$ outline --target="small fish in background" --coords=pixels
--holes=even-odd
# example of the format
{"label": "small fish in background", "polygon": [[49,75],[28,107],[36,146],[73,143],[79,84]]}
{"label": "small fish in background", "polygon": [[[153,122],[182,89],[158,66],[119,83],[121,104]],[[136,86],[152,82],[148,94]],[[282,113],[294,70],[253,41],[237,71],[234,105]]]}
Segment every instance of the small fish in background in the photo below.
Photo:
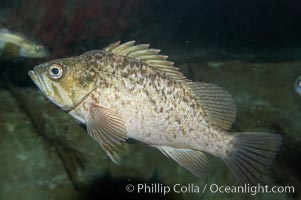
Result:
{"label": "small fish in background", "polygon": [[294,86],[295,91],[301,96],[301,76],[299,76],[296,80]]}
{"label": "small fish in background", "polygon": [[167,157],[172,159],[198,177],[206,176],[207,170],[207,157],[204,152],[211,154],[222,159],[241,183],[249,183],[256,184],[279,150],[283,139],[279,134],[248,132],[230,133],[229,131],[236,117],[236,108],[233,98],[228,92],[213,84],[189,81],[164,55],[159,55],[160,49],[150,49],[148,44],[135,45],[134,41],[121,44],[118,42],[110,45],[102,50],[92,50],[79,56],[54,60],[35,66],[33,70],[29,71],[29,76],[42,92],[54,103],[66,111],[79,122],[86,125],[88,134],[101,146],[114,163],[119,164],[123,154],[127,153],[128,145],[127,140],[132,139],[142,142],[158,149]]}
{"label": "small fish in background", "polygon": [[19,33],[12,32],[7,29],[1,27],[0,32],[0,57],[7,59],[14,58],[22,57],[27,58],[42,58],[47,57],[50,55],[48,50],[42,45],[37,43],[23,35]]}

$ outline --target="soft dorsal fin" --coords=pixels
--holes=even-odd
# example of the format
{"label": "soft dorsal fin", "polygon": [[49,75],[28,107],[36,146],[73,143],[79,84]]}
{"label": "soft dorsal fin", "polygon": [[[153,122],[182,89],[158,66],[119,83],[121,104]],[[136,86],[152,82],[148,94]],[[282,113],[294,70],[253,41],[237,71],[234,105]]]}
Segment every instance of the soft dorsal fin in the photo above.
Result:
{"label": "soft dorsal fin", "polygon": [[190,82],[189,85],[192,90],[202,106],[205,112],[208,114],[209,118],[208,122],[213,125],[226,130],[230,129],[236,117],[236,106],[233,98],[230,93],[224,90],[218,86],[213,84],[194,82]]}
{"label": "soft dorsal fin", "polygon": [[121,44],[119,40],[118,42],[112,44],[103,49],[110,52],[111,52],[115,54],[125,56],[130,58],[134,58],[141,61],[147,64],[158,71],[165,74],[170,78],[172,79],[172,80],[185,82],[188,81],[185,77],[179,70],[178,68],[174,67],[174,63],[170,61],[167,60],[168,56],[162,55],[159,54],[161,50],[155,49],[153,49],[149,48],[150,44],[143,44],[135,45],[135,41],[131,41]]}

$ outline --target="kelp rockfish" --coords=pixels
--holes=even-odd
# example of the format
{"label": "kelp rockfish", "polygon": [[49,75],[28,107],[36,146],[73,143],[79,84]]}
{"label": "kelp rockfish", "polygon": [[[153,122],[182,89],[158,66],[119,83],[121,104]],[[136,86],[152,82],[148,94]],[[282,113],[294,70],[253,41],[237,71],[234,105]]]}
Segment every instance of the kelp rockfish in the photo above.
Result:
{"label": "kelp rockfish", "polygon": [[29,72],[29,76],[43,93],[54,103],[66,111],[79,122],[86,125],[88,134],[100,145],[114,163],[119,164],[123,155],[127,152],[128,146],[127,139],[133,139],[142,142],[158,149],[167,157],[172,159],[196,176],[205,176],[207,171],[207,164],[206,153],[219,157],[224,161],[238,180],[242,183],[256,183],[266,167],[268,167],[277,153],[282,142],[282,137],[278,134],[249,132],[230,133],[229,130],[236,117],[236,108],[233,98],[229,93],[218,86],[207,83],[193,82],[185,78],[171,62],[167,60],[167,56],[159,54],[160,50],[152,49],[146,44],[135,45],[134,41],[121,44],[118,42],[110,45],[102,50],[92,50],[79,56],[54,60],[35,66],[33,70]]}
{"label": "kelp rockfish", "polygon": [[42,58],[47,57],[49,56],[49,52],[44,46],[37,43],[29,39],[25,36],[19,33],[12,32],[7,29],[1,27],[0,32],[0,56],[6,58],[15,58],[19,57],[32,58]]}

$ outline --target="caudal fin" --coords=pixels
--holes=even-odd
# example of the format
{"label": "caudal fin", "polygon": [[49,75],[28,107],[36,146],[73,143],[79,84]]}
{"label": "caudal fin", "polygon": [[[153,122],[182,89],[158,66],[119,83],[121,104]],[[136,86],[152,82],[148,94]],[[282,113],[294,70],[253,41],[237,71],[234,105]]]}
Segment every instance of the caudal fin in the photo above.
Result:
{"label": "caudal fin", "polygon": [[234,175],[242,184],[246,183],[255,184],[258,182],[258,179],[263,173],[266,168],[269,167],[273,159],[279,150],[282,142],[282,136],[278,134],[264,133],[238,133],[235,137],[237,142],[232,153],[230,153],[228,157],[224,157],[223,159]]}

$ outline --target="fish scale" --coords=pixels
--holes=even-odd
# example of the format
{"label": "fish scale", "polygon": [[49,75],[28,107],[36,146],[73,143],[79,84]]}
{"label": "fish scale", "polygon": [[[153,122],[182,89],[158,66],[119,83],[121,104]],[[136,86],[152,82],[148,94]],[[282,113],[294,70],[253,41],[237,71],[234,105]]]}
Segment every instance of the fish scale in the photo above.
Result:
{"label": "fish scale", "polygon": [[[89,59],[88,66],[93,66],[94,71],[99,74],[98,78],[105,87],[92,93],[96,104],[119,112],[127,125],[128,135],[132,138],[151,145],[166,145],[176,147],[182,147],[198,149],[205,145],[209,152],[217,152],[221,147],[217,148],[209,142],[207,134],[213,134],[208,131],[208,125],[203,118],[204,114],[201,108],[193,99],[192,95],[187,95],[191,92],[182,84],[167,78],[164,73],[160,73],[153,70],[147,65],[137,60],[100,51],[94,51],[96,59]],[[101,57],[102,53],[106,56],[105,58],[109,64],[105,65],[101,65]],[[109,95],[103,96],[103,94],[117,94],[121,89],[124,93],[117,96],[121,97],[117,100],[114,95]],[[106,74],[102,75],[103,72],[110,73],[114,72],[117,77],[116,80]],[[136,88],[139,92],[130,91],[130,98],[128,88]],[[151,114],[150,110],[155,111],[160,111],[159,107],[163,108],[163,112],[155,112]],[[146,98],[141,101],[141,94],[144,93]],[[226,139],[219,133],[220,141]],[[126,99],[130,99],[131,104],[121,102],[126,102]],[[123,105],[130,105],[126,109]],[[205,123],[200,124],[199,121],[205,121]],[[140,109],[142,104],[145,109]],[[130,87],[130,83],[135,83]],[[134,101],[139,98],[139,102]],[[144,102],[150,102],[149,105]],[[199,136],[202,132],[202,138]],[[196,141],[194,142],[185,142],[187,141]],[[216,137],[215,143],[218,142]],[[160,136],[163,132],[164,136]],[[88,98],[87,101],[92,101]],[[140,126],[135,125],[140,123]]]}
{"label": "fish scale", "polygon": [[114,163],[120,164],[124,154],[128,153],[128,138],[142,142],[158,149],[167,157],[172,159],[196,176],[201,177],[206,175],[207,171],[206,152],[222,159],[241,183],[247,183],[256,184],[260,176],[269,165],[277,153],[281,144],[282,138],[279,134],[246,132],[238,133],[230,133],[229,130],[236,117],[236,108],[233,98],[228,92],[213,84],[205,83],[198,83],[187,80],[183,74],[163,55],[159,54],[160,50],[150,48],[147,44],[135,45],[134,40],[122,44],[118,42],[110,45],[102,50],[94,50],[75,57],[58,59],[35,66],[33,70],[28,73],[35,83],[51,101],[66,111],[79,122],[86,125],[88,134],[100,145]]}

